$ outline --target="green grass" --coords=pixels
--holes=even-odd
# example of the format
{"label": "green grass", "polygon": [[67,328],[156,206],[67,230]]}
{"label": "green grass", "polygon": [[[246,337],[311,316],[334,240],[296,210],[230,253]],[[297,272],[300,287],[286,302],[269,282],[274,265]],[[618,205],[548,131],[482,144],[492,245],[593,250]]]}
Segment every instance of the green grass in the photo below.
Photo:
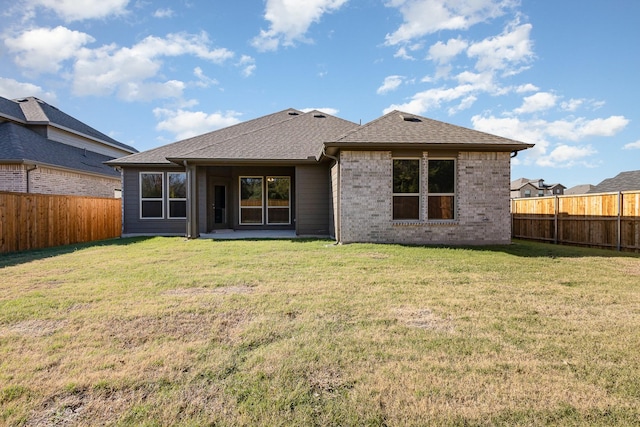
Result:
{"label": "green grass", "polygon": [[0,256],[0,425],[144,425],[148,426],[253,425],[640,425],[640,258],[636,255],[517,241],[513,245],[484,248],[442,248],[368,244],[336,245],[324,240],[268,241],[221,241],[172,238],[138,238]]}

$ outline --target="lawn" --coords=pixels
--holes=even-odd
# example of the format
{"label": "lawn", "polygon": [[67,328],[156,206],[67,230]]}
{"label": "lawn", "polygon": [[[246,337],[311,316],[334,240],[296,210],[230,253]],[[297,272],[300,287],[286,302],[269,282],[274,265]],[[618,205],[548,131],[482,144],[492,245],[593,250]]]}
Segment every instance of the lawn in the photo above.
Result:
{"label": "lawn", "polygon": [[0,256],[0,424],[33,426],[110,425],[183,426],[224,425],[640,425],[640,259],[638,255],[517,241],[513,245],[484,248],[444,248],[365,244],[335,245],[325,240],[236,241],[190,240],[157,237],[119,240]]}

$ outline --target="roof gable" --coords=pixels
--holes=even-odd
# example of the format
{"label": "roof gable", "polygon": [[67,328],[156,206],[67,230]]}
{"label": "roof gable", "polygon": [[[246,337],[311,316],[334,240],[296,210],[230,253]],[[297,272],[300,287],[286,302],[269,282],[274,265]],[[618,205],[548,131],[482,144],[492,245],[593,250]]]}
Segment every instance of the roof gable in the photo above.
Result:
{"label": "roof gable", "polygon": [[395,110],[379,118],[364,125],[358,129],[342,136],[334,141],[333,146],[367,144],[440,145],[444,146],[477,145],[507,146],[511,149],[524,149],[533,146],[518,141],[462,127]]}

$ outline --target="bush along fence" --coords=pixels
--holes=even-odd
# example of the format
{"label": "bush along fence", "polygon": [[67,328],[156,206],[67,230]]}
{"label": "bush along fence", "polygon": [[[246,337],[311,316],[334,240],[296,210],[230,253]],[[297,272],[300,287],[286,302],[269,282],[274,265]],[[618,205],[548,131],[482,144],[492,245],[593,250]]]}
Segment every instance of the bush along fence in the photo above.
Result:
{"label": "bush along fence", "polygon": [[640,252],[640,191],[578,195],[572,196],[557,196],[515,199],[511,200],[512,228],[512,237],[564,244],[594,247],[628,251]]}
{"label": "bush along fence", "polygon": [[83,197],[79,196],[16,193],[0,192],[0,254],[31,249],[36,249],[115,238],[121,236],[122,210],[121,199]]}

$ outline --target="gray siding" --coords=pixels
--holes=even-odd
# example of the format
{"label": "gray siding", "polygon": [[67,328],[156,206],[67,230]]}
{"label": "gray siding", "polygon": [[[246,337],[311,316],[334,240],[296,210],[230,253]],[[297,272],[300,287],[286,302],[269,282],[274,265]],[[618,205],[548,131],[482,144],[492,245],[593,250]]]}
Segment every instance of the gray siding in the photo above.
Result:
{"label": "gray siding", "polygon": [[296,167],[296,190],[297,210],[296,219],[297,217],[296,230],[298,235],[317,235],[326,236],[330,235],[331,209],[331,188],[330,173],[328,164],[318,164],[320,165],[300,166]]}
{"label": "gray siding", "polygon": [[[124,168],[123,171],[123,234],[149,234],[172,235],[186,235],[186,220],[182,219],[140,219],[140,213],[139,174],[141,171],[148,172],[178,172],[184,170],[177,168],[167,168],[158,167],[154,168]],[[167,208],[165,195],[165,212]],[[165,178],[165,193],[166,191],[166,176]]]}

